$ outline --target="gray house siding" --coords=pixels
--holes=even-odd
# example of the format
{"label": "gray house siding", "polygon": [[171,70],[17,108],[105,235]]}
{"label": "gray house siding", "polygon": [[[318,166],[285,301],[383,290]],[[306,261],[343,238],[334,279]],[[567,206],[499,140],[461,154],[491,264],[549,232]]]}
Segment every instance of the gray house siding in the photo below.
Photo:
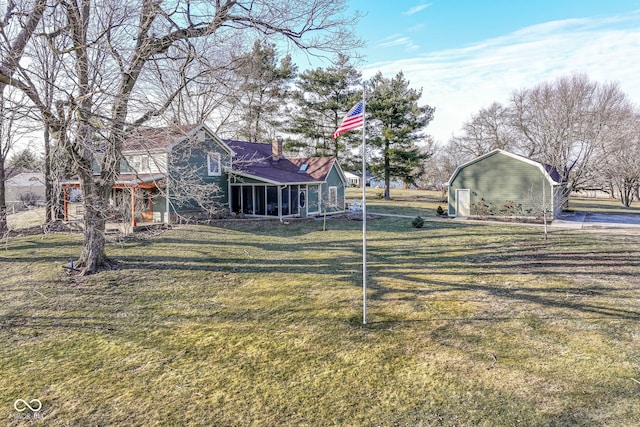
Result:
{"label": "gray house siding", "polygon": [[[322,186],[322,205],[326,207],[326,211],[331,213],[336,212],[344,211],[346,202],[345,187],[345,183],[338,169],[334,167],[327,177],[326,181]],[[336,201],[331,200],[331,188],[335,188],[336,194]]]}
{"label": "gray house siding", "polygon": [[458,168],[449,181],[448,213],[452,216],[464,216],[467,212],[458,212],[462,202],[459,198],[469,196],[469,215],[514,216],[538,216],[543,209],[557,211],[557,191],[558,184],[552,181],[542,165],[532,161],[500,150],[484,155]]}

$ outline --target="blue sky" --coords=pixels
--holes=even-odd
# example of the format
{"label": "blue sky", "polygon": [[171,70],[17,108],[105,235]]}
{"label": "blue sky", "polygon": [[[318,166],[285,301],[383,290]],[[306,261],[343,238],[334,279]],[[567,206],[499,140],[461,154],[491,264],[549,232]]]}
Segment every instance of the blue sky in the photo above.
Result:
{"label": "blue sky", "polygon": [[633,102],[640,104],[640,2],[621,0],[510,0],[464,1],[460,0],[392,1],[350,0],[350,9],[366,12],[356,28],[357,35],[365,41],[364,60],[360,67],[366,78],[378,71],[389,77],[402,70],[413,88],[423,88],[422,102],[436,107],[435,117],[428,130],[438,142],[446,142],[453,133],[458,133],[463,123],[479,110],[495,101],[505,103],[513,91],[575,73],[583,73],[597,82],[616,81]]}

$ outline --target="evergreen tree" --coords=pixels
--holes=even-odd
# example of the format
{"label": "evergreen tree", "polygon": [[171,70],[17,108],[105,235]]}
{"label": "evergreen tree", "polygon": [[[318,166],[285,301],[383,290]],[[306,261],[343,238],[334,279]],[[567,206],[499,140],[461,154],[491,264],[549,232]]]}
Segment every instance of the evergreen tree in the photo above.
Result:
{"label": "evergreen tree", "polygon": [[12,155],[9,161],[9,167],[14,169],[37,170],[42,169],[42,161],[38,158],[34,152],[27,148],[26,148]]}
{"label": "evergreen tree", "polygon": [[350,62],[349,58],[344,55],[339,55],[336,64],[325,69],[319,68],[302,72],[297,81],[297,89],[292,96],[296,105],[293,115],[293,120],[289,132],[298,136],[288,144],[287,149],[291,151],[296,150],[305,154],[321,156],[333,156],[339,159],[343,165],[347,164],[350,158],[350,151],[351,143],[357,140],[357,134],[344,134],[335,141],[331,136],[341,121],[344,115],[361,97],[359,86],[361,82],[361,75]]}
{"label": "evergreen tree", "polygon": [[287,84],[295,78],[298,69],[292,62],[290,55],[285,56],[278,64],[278,55],[274,44],[256,41],[251,52],[243,55],[238,58],[239,67],[236,72],[239,79],[238,91],[239,97],[238,102],[241,112],[241,124],[238,132],[239,136],[252,142],[263,141],[272,141],[282,129],[282,112],[288,96]]}
{"label": "evergreen tree", "polygon": [[432,119],[435,109],[427,105],[419,107],[418,103],[423,91],[412,89],[401,71],[393,79],[385,79],[381,73],[377,73],[370,81],[371,92],[367,100],[367,143],[376,148],[379,153],[372,161],[371,171],[375,174],[383,175],[385,183],[384,199],[390,199],[389,187],[391,179],[399,179],[408,184],[414,184],[424,171],[422,164],[430,155],[418,147],[417,142],[425,138],[424,129]]}

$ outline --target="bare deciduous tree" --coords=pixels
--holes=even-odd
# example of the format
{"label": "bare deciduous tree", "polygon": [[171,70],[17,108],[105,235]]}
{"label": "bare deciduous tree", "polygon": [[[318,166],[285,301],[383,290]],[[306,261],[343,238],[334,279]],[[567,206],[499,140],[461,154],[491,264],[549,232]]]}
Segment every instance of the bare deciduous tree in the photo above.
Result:
{"label": "bare deciduous tree", "polygon": [[599,148],[594,158],[594,181],[600,183],[603,188],[610,188],[613,193],[618,193],[623,206],[630,207],[640,183],[640,138],[640,114],[630,108],[627,113],[617,125],[612,127],[607,143]]}
{"label": "bare deciduous tree", "polygon": [[436,189],[442,192],[440,196],[442,201],[446,201],[447,197],[447,185],[448,181],[454,172],[457,166],[460,157],[453,151],[457,150],[453,144],[441,145],[437,145],[431,138],[427,138],[427,149],[433,154],[425,160],[424,165],[425,174],[419,186]]}
{"label": "bare deciduous tree", "polygon": [[600,84],[589,80],[585,75],[575,75],[561,78],[552,83],[543,83],[533,88],[514,92],[512,99],[512,107],[514,111],[514,125],[519,134],[531,151],[529,156],[556,168],[567,185],[567,193],[578,189],[586,183],[586,172],[594,154],[599,147],[606,145],[612,129],[628,108],[628,102],[624,94],[615,83]]}
{"label": "bare deciduous tree", "polygon": [[464,162],[487,153],[495,149],[500,149],[508,151],[513,150],[516,145],[516,141],[511,123],[511,113],[510,109],[496,102],[485,108],[481,109],[477,114],[473,115],[470,121],[464,123],[461,135],[452,138],[451,143],[455,148],[461,162]]}
{"label": "bare deciduous tree", "polygon": [[13,122],[17,119],[15,106],[10,106],[11,97],[5,94],[7,86],[15,85],[14,76],[20,67],[20,63],[27,45],[41,18],[45,8],[46,0],[35,0],[37,1],[19,3],[11,0],[6,5],[4,13],[0,18],[0,138],[0,232],[7,231],[5,189],[5,165],[6,159],[15,139]]}

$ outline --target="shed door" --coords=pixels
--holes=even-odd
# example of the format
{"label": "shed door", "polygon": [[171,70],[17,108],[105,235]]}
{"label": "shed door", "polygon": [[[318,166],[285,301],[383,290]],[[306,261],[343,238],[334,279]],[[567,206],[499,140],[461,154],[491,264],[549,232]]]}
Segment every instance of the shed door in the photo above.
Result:
{"label": "shed door", "polygon": [[470,216],[470,189],[457,189],[456,192],[456,216]]}

